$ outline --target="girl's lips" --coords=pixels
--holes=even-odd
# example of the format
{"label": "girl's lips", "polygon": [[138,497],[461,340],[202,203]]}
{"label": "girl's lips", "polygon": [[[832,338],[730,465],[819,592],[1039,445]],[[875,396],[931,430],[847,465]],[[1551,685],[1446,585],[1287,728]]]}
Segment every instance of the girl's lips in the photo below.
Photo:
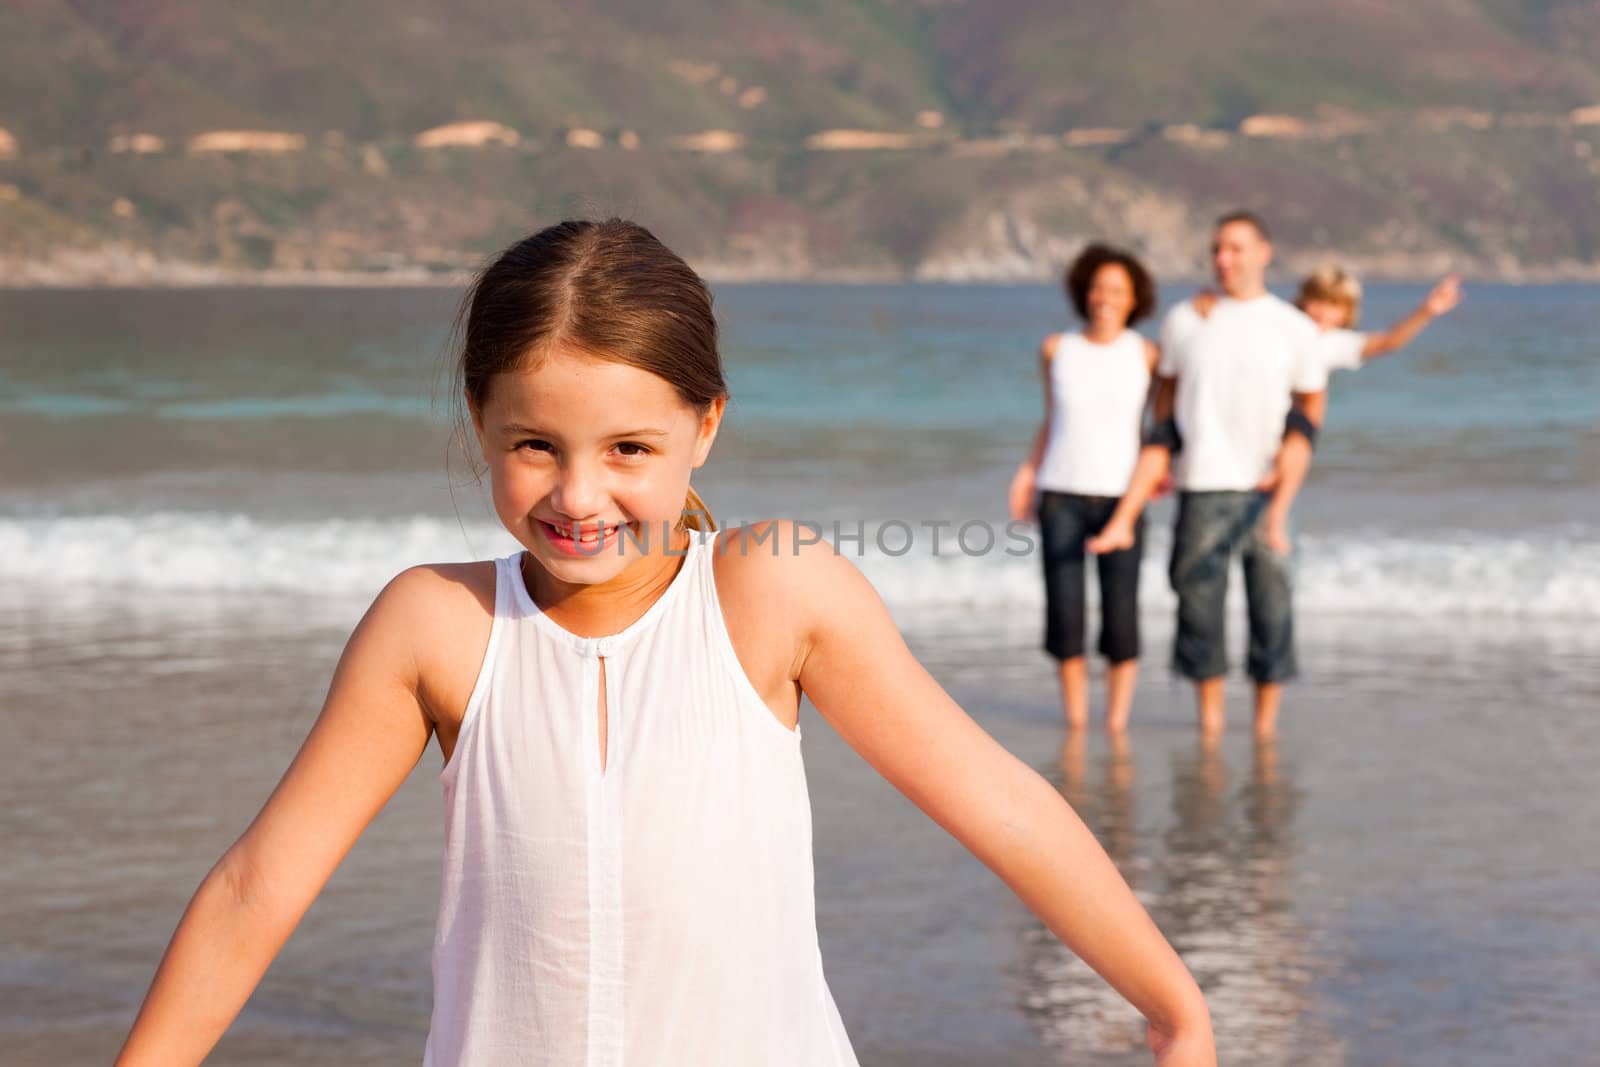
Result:
{"label": "girl's lips", "polygon": [[[566,555],[586,558],[596,556],[613,546],[621,528],[621,524],[607,524],[579,525],[581,539],[573,537],[572,525],[559,525],[542,520],[537,521],[546,539],[555,550]],[[603,537],[598,536],[603,529]]]}

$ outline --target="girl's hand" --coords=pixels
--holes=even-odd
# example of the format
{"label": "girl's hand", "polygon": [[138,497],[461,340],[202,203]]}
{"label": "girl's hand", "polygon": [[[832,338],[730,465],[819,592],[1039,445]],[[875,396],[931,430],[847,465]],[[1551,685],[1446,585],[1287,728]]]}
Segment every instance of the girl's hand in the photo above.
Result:
{"label": "girl's hand", "polygon": [[1157,1067],[1216,1067],[1217,1059],[1213,1039],[1208,1027],[1174,1033],[1152,1022],[1147,1028],[1147,1040],[1154,1055],[1154,1061]]}
{"label": "girl's hand", "polygon": [[1202,319],[1206,319],[1219,302],[1217,294],[1208,289],[1203,289],[1195,294],[1192,298],[1192,302],[1196,311]]}
{"label": "girl's hand", "polygon": [[1010,518],[1015,521],[1028,521],[1034,518],[1034,509],[1033,500],[1035,488],[1036,470],[1031,463],[1024,462],[1018,468],[1011,482],[1008,493],[1008,501]]}

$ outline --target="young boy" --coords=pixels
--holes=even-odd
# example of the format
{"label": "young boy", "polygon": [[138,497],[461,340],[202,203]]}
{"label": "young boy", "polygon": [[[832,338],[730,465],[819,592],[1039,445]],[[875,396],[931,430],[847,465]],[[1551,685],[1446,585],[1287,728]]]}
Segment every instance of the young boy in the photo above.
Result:
{"label": "young boy", "polygon": [[1357,331],[1362,293],[1361,285],[1354,277],[1336,266],[1323,266],[1303,280],[1294,303],[1314,321],[1322,332],[1320,347],[1327,370],[1356,370],[1367,360],[1399,350],[1416,337],[1432,320],[1456,307],[1460,299],[1459,276],[1452,274],[1437,283],[1417,308],[1389,329],[1372,333]]}
{"label": "young boy", "polygon": [[[1358,280],[1338,266],[1328,265],[1319,268],[1302,281],[1293,304],[1314,321],[1321,333],[1317,348],[1326,374],[1336,370],[1357,370],[1368,360],[1394,352],[1409,344],[1433,319],[1455,308],[1460,301],[1460,276],[1453,273],[1439,281],[1413,311],[1386,331],[1366,332],[1356,330],[1363,291]],[[1276,495],[1263,516],[1265,540],[1276,551],[1287,554],[1291,548],[1288,533],[1289,506],[1296,494],[1292,491]],[[1309,451],[1305,451],[1279,469],[1281,477],[1293,480],[1297,488],[1309,465]],[[1192,299],[1201,318],[1208,317],[1219,296],[1206,289]]]}

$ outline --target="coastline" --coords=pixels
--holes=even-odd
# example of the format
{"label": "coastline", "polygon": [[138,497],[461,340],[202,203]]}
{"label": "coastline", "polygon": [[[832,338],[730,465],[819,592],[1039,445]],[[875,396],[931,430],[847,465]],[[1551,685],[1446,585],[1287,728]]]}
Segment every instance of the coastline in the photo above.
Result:
{"label": "coastline", "polygon": [[[375,270],[244,268],[210,262],[159,257],[147,251],[104,245],[97,249],[59,249],[46,258],[0,255],[0,290],[247,288],[463,288],[476,273],[470,269],[441,270],[417,264]],[[713,284],[893,285],[897,284],[1006,285],[1056,283],[1062,264],[993,256],[975,250],[968,255],[942,255],[905,269],[883,266],[821,267],[791,259],[745,262],[690,257],[691,265]],[[1445,273],[1458,272],[1468,284],[1538,285],[1600,284],[1600,261],[1539,264],[1474,262],[1439,253],[1370,255],[1319,252],[1285,255],[1276,275],[1298,275],[1328,261],[1337,262],[1368,282],[1426,283]],[[1152,266],[1165,283],[1203,283],[1205,276],[1195,263],[1164,264],[1152,256]]]}

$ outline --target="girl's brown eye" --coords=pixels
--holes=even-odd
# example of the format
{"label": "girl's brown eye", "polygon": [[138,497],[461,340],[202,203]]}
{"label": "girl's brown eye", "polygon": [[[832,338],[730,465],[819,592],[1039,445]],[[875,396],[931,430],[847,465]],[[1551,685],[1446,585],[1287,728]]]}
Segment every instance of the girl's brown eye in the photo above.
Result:
{"label": "girl's brown eye", "polygon": [[642,456],[648,454],[648,450],[645,446],[632,442],[623,442],[617,446],[618,452],[622,455],[630,457]]}

